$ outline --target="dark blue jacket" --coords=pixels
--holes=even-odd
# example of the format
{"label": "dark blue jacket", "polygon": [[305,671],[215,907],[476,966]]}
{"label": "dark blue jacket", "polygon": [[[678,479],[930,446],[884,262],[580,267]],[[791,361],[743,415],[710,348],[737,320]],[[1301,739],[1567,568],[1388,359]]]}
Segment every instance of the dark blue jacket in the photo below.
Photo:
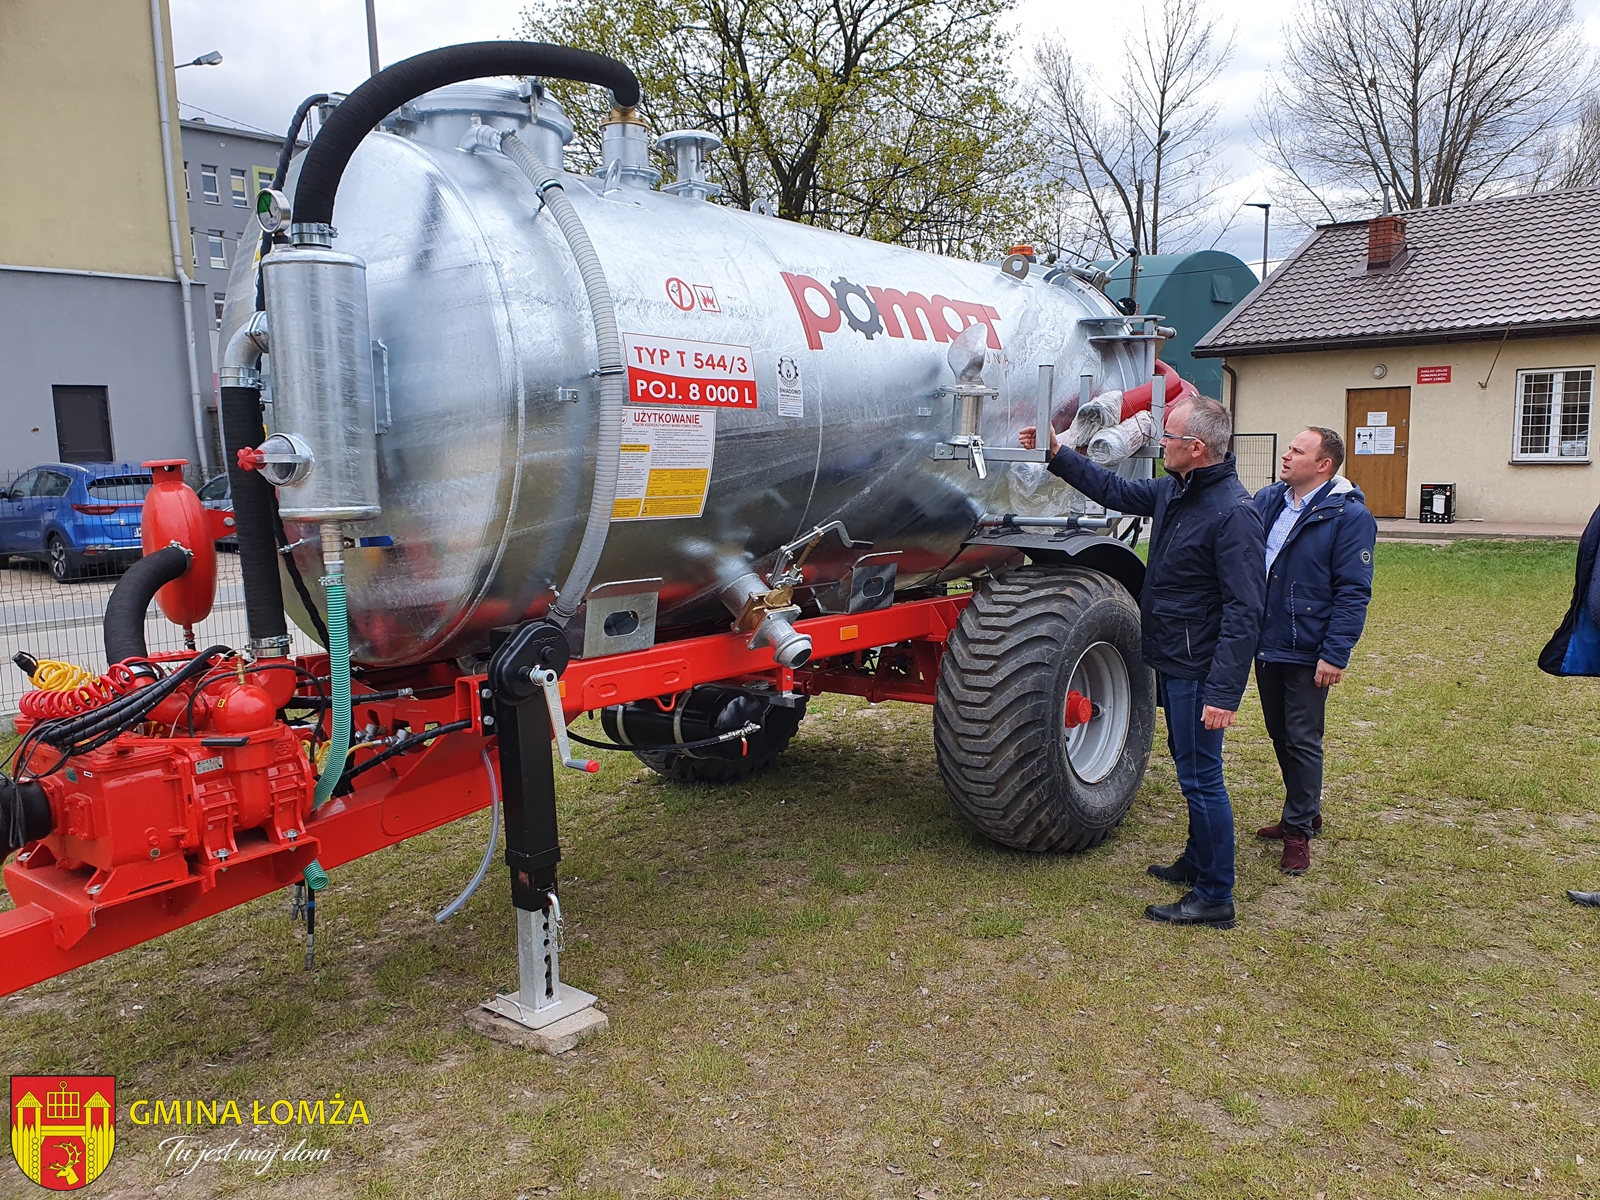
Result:
{"label": "dark blue jacket", "polygon": [[1539,656],[1539,666],[1549,674],[1564,676],[1600,676],[1600,571],[1595,570],[1600,553],[1600,507],[1591,517],[1579,543],[1574,590],[1569,609],[1561,625]]}
{"label": "dark blue jacket", "polygon": [[[1297,519],[1268,574],[1265,616],[1257,656],[1262,661],[1311,665],[1320,660],[1343,670],[1363,630],[1373,577],[1373,556],[1377,527],[1359,488],[1343,476],[1335,476]],[[1254,501],[1266,534],[1284,511],[1288,484],[1278,482],[1259,491]]]}
{"label": "dark blue jacket", "polygon": [[1049,470],[1109,509],[1153,518],[1147,571],[1140,598],[1142,622],[1141,652],[1146,664],[1170,678],[1205,681],[1203,703],[1231,711],[1239,709],[1259,635],[1265,591],[1264,536],[1249,495],[1237,477],[1234,455],[1182,477],[1169,475],[1150,480],[1126,480],[1066,448],[1049,463]]}

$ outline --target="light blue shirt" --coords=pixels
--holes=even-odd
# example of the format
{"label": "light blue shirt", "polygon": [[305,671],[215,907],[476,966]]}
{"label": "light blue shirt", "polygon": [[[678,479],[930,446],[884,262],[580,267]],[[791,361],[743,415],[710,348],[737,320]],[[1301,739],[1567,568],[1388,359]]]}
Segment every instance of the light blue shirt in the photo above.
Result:
{"label": "light blue shirt", "polygon": [[1281,551],[1299,517],[1305,510],[1327,487],[1326,482],[1296,504],[1293,489],[1285,489],[1285,506],[1267,534],[1265,559],[1266,568],[1269,573],[1277,556]]}

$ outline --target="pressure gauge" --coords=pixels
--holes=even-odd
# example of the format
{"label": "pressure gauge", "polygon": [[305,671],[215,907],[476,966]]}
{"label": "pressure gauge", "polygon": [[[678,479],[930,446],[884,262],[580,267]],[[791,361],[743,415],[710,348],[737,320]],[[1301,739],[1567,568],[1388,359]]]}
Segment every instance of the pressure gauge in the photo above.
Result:
{"label": "pressure gauge", "polygon": [[256,215],[263,231],[270,234],[286,227],[291,220],[291,208],[285,195],[280,191],[272,189],[264,189],[257,194]]}

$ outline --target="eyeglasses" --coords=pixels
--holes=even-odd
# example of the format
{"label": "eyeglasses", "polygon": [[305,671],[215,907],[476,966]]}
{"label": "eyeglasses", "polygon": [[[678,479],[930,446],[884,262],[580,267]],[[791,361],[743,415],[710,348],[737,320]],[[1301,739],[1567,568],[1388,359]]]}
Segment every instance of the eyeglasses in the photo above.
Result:
{"label": "eyeglasses", "polygon": [[1179,435],[1173,434],[1163,431],[1160,435],[1160,440],[1164,441],[1173,440],[1187,440],[1202,441],[1198,437],[1191,435]]}

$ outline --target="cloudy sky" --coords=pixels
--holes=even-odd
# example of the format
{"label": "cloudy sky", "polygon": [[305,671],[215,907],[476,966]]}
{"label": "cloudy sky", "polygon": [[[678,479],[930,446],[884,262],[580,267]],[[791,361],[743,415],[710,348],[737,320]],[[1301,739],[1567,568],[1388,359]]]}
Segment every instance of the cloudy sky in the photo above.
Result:
{"label": "cloudy sky", "polygon": [[[225,55],[221,66],[184,68],[177,76],[185,116],[202,115],[281,134],[299,99],[316,91],[349,91],[368,76],[364,0],[275,0],[265,7],[252,0],[171,0],[175,58],[181,63],[215,48]],[[1235,182],[1219,209],[1220,248],[1231,250],[1252,263],[1260,261],[1260,210],[1239,208],[1247,200],[1272,200],[1249,146],[1249,118],[1268,70],[1278,56],[1287,6],[1251,0],[1212,0],[1213,11],[1236,28],[1236,51],[1218,88]],[[386,64],[439,45],[513,35],[524,0],[377,0],[380,54]],[[1041,34],[1061,31],[1086,52],[1098,45],[1112,58],[1121,44],[1120,14],[1137,13],[1136,5],[1042,0],[1020,0],[1017,16],[1018,62],[1025,61],[1027,42]],[[1600,47],[1600,0],[1573,0],[1591,44]],[[1305,232],[1282,222],[1273,232],[1271,259],[1287,254]],[[264,32],[270,28],[289,32],[281,42]]]}

